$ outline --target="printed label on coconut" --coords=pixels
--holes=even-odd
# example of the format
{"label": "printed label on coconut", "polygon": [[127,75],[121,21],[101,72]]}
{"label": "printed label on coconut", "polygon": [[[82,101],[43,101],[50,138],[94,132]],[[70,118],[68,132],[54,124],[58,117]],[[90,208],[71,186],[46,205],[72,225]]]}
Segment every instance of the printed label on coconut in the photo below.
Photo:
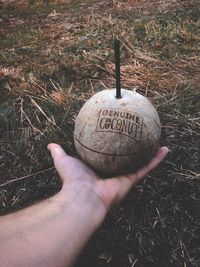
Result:
{"label": "printed label on coconut", "polygon": [[137,114],[122,110],[116,109],[103,109],[101,110],[100,111],[96,129],[97,132],[112,132],[122,134],[128,136],[133,139],[139,142],[141,138],[143,121],[143,118]]}

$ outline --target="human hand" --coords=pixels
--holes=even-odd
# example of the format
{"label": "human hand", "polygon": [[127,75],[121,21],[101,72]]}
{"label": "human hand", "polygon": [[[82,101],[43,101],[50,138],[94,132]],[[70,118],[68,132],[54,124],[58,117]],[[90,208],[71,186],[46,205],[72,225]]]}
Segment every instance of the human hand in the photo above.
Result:
{"label": "human hand", "polygon": [[168,147],[163,147],[158,150],[156,154],[148,164],[140,169],[136,172],[118,176],[112,178],[106,179],[102,179],[96,173],[80,160],[67,155],[62,148],[58,145],[53,143],[48,145],[48,149],[50,150],[56,169],[63,182],[63,186],[61,192],[60,191],[61,198],[71,203],[79,209],[84,210],[86,209],[87,205],[91,205],[94,204],[97,217],[100,222],[104,218],[111,206],[121,201],[135,184],[137,183],[152,170],[158,166],[161,161],[165,158],[168,152]]}

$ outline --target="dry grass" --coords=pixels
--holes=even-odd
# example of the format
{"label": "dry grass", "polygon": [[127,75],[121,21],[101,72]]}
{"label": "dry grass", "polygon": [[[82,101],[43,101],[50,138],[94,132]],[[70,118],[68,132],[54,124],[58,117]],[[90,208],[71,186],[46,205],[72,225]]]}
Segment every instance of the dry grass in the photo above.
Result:
{"label": "dry grass", "polygon": [[193,4],[198,1],[187,1],[169,0],[165,1],[159,0],[150,1],[144,0],[129,0],[123,1],[117,0],[113,0],[113,3],[116,8],[120,10],[128,11],[133,10],[137,11],[141,15],[151,15],[169,12],[171,10],[186,8],[192,4]]}
{"label": "dry grass", "polygon": [[[145,91],[147,96],[148,91],[165,93],[173,88],[178,86],[185,82],[185,78],[175,69],[168,65],[166,61],[162,61],[155,57],[155,55],[145,52],[133,48],[131,51],[132,55],[129,61],[126,65],[121,65],[121,74],[123,86],[127,88],[139,87],[140,89]],[[106,64],[106,69],[109,74],[114,77],[115,67],[111,61]],[[114,78],[112,83],[114,84]]]}
{"label": "dry grass", "polygon": [[[162,138],[161,143],[169,146],[171,152],[165,162],[131,192],[125,201],[113,209],[103,225],[96,234],[83,254],[76,266],[122,266],[149,267],[200,266],[200,235],[199,231],[200,213],[200,188],[199,184],[200,162],[200,145],[199,141],[200,113],[199,73],[200,69],[199,31],[200,21],[196,3],[193,7],[183,10],[172,7],[172,1],[168,1],[167,13],[158,9],[158,5],[154,1],[156,15],[152,16],[153,4],[144,5],[144,1],[96,1],[66,2],[62,5],[53,3],[47,5],[38,0],[36,4],[26,7],[5,8],[0,10],[0,32],[1,36],[0,49],[0,153],[1,180],[0,185],[0,208],[2,214],[25,206],[55,193],[59,190],[61,185],[46,147],[49,142],[59,142],[70,155],[76,155],[73,143],[73,130],[75,118],[82,104],[96,92],[105,88],[114,86],[114,64],[113,41],[116,36],[121,40],[121,60],[122,86],[131,89],[137,86],[138,91],[150,98],[158,109],[162,123]],[[146,13],[146,9],[152,15],[138,18],[138,14]],[[136,12],[140,5],[141,13]]]}

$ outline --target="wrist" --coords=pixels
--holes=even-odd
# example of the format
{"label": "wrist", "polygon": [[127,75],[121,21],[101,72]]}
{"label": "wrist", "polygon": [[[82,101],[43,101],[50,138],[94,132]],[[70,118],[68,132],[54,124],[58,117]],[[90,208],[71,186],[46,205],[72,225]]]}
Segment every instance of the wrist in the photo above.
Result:
{"label": "wrist", "polygon": [[59,193],[55,197],[56,202],[62,210],[64,215],[68,218],[70,218],[78,224],[80,223],[84,226],[95,229],[101,224],[105,217],[107,212],[107,209],[100,198],[90,186],[83,186],[81,189],[76,186],[75,190],[73,187],[68,186],[67,189],[63,187]]}

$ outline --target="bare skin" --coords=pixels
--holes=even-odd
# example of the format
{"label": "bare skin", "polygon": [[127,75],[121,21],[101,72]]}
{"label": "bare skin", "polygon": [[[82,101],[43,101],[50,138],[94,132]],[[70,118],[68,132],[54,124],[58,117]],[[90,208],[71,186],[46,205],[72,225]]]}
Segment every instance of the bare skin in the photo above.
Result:
{"label": "bare skin", "polygon": [[63,183],[61,191],[54,196],[46,200],[20,211],[0,218],[0,247],[1,267],[64,267],[72,266],[89,239],[102,222],[111,207],[123,199],[133,186],[137,183],[148,173],[152,170],[164,159],[168,152],[166,147],[160,148],[155,156],[149,163],[149,164],[138,171],[124,176],[119,176],[104,180],[98,176],[87,166],[81,161],[67,155],[58,144],[49,144],[48,147],[53,158],[56,169]]}

